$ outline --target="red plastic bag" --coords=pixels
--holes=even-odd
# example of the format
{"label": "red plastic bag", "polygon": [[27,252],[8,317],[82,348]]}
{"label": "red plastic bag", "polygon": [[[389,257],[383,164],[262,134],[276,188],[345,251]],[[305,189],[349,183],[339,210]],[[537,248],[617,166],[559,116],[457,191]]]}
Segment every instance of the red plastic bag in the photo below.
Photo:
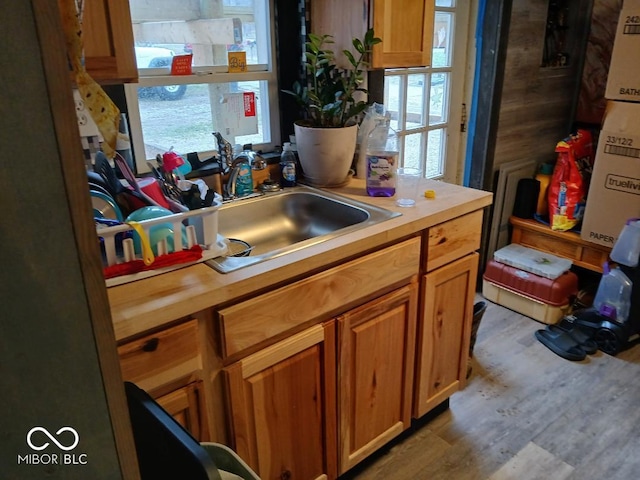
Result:
{"label": "red plastic bag", "polygon": [[591,133],[587,130],[578,130],[577,134],[569,137],[558,143],[556,147],[557,159],[553,174],[548,189],[548,199],[550,223],[553,230],[564,231],[569,230],[577,226],[583,217],[593,164],[593,147]]}

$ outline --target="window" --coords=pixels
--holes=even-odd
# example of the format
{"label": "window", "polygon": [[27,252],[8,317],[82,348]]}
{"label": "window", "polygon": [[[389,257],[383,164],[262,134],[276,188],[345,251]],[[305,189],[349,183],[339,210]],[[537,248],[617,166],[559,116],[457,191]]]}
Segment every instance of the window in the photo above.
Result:
{"label": "window", "polygon": [[455,183],[459,180],[459,165],[461,160],[457,154],[461,140],[460,131],[464,116],[462,97],[464,86],[464,74],[469,2],[459,2],[466,5],[457,5],[456,0],[435,0],[434,36],[431,67],[391,69],[385,70],[384,102],[386,110],[391,114],[392,125],[398,132],[400,140],[400,164],[407,167],[420,167],[427,178],[440,179]]}
{"label": "window", "polygon": [[[273,2],[269,0],[224,0],[212,2],[203,2],[192,0],[165,0],[161,2],[149,2],[145,0],[129,0],[135,41],[135,51],[139,72],[139,83],[126,85],[125,89],[138,171],[148,171],[146,161],[171,149],[183,155],[197,151],[204,160],[218,147],[212,132],[219,131],[232,144],[253,144],[255,149],[270,149],[280,140],[277,104],[269,103],[269,97],[277,97],[277,81],[273,47]],[[176,55],[192,55],[192,73],[188,75],[170,75],[172,60]],[[246,71],[231,73],[228,64],[229,52],[243,52],[246,59]]]}

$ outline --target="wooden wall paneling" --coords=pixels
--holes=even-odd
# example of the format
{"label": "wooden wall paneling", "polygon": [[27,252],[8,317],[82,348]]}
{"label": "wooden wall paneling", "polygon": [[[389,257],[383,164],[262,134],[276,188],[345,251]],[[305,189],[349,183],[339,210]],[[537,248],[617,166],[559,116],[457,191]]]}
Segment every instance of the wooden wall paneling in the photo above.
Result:
{"label": "wooden wall paneling", "polygon": [[583,65],[579,96],[577,102],[575,117],[576,121],[582,124],[597,125],[601,124],[606,105],[606,100],[604,96],[615,35],[620,12],[622,5],[622,0],[594,0],[590,23],[590,30]]}
{"label": "wooden wall paneling", "polygon": [[555,144],[571,132],[573,121],[573,109],[578,90],[582,62],[579,58],[583,55],[589,22],[590,0],[580,0],[579,5],[572,6],[568,22],[571,41],[566,44],[570,50],[569,65],[565,67],[541,67],[543,53],[548,4],[547,0],[517,0],[513,2],[504,69],[504,78],[492,171],[496,171],[501,164],[525,158],[541,163],[555,158]]}

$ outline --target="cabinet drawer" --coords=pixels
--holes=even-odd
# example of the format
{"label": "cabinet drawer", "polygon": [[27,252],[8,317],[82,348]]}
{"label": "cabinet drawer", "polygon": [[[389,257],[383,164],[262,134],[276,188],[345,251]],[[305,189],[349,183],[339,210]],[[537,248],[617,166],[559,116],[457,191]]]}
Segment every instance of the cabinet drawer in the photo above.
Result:
{"label": "cabinet drawer", "polygon": [[201,368],[201,357],[198,346],[197,333],[197,320],[192,320],[185,323],[122,345],[118,349],[123,380],[135,383],[141,388],[148,391],[190,375]]}
{"label": "cabinet drawer", "polygon": [[219,311],[218,318],[220,322],[222,341],[222,354],[226,357],[239,353],[268,339],[307,323],[318,321],[343,312],[354,305],[357,301],[417,274],[419,268],[420,238],[413,238],[284,287]]}
{"label": "cabinet drawer", "polygon": [[425,234],[427,237],[424,243],[426,263],[426,271],[431,271],[477,250],[480,246],[482,227],[483,210],[473,212],[442,223],[430,228]]}

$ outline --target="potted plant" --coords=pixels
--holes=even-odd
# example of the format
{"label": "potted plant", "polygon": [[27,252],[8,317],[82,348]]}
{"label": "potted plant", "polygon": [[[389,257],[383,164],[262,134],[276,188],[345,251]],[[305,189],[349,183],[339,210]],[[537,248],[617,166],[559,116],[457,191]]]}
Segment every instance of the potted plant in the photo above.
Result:
{"label": "potted plant", "polygon": [[356,55],[347,49],[342,52],[350,65],[348,69],[339,68],[335,63],[334,52],[326,46],[333,44],[333,36],[309,34],[309,39],[305,44],[305,66],[308,77],[308,84],[304,86],[295,81],[292,90],[283,90],[283,92],[292,95],[305,114],[305,118],[294,123],[298,154],[305,178],[310,184],[326,187],[342,185],[347,179],[355,151],[359,116],[368,106],[366,99],[367,90],[361,87],[364,81],[364,68],[368,66],[368,58],[374,45],[381,42],[370,28],[362,39],[355,38],[351,41]]}

